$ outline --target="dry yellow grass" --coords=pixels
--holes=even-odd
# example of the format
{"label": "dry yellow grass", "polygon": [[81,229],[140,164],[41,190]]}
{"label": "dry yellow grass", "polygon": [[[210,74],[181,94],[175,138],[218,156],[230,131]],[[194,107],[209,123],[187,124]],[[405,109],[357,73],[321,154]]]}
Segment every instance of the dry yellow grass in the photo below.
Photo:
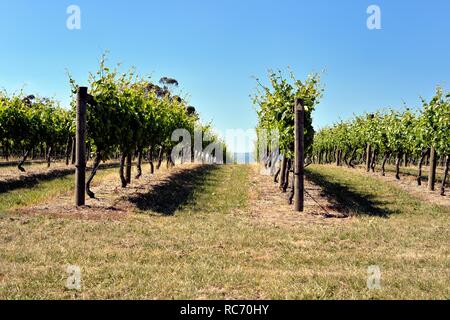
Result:
{"label": "dry yellow grass", "polygon": [[[129,202],[129,211],[119,219],[87,219],[37,214],[31,215],[18,212],[0,213],[0,298],[7,299],[113,299],[335,299],[383,299],[388,298],[411,299],[448,299],[450,285],[449,236],[450,214],[448,209],[422,202],[393,185],[354,172],[315,165],[308,170],[310,178],[326,197],[326,201],[352,215],[350,219],[327,219],[320,215],[296,215],[288,209],[279,213],[289,223],[273,223],[272,209],[283,201],[282,195],[276,195],[262,207],[261,202],[271,183],[270,178],[257,177],[254,168],[245,166],[208,167],[188,175],[179,172],[160,188],[156,186],[122,199]],[[79,265],[82,271],[82,290],[78,292],[65,289],[66,265]],[[367,267],[378,264],[382,273],[381,290],[367,289]],[[165,196],[163,203],[156,203],[154,189]],[[176,203],[176,207],[164,204],[171,202]],[[190,191],[183,195],[184,186]]]}

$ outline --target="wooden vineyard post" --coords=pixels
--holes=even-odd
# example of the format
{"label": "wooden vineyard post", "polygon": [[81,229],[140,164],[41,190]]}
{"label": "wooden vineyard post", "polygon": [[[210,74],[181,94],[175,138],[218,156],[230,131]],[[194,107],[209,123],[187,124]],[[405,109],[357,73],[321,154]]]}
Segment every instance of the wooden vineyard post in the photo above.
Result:
{"label": "wooden vineyard post", "polygon": [[301,99],[296,99],[294,112],[295,116],[295,148],[294,181],[294,206],[296,212],[304,212],[304,107]]}
{"label": "wooden vineyard post", "polygon": [[368,172],[370,171],[371,157],[372,152],[371,145],[369,144],[367,144],[366,157],[366,171]]}
{"label": "wooden vineyard post", "polygon": [[132,164],[132,154],[130,153],[128,153],[126,159],[126,181],[129,185],[131,182]]}
{"label": "wooden vineyard post", "polygon": [[431,147],[430,156],[430,168],[428,182],[428,190],[430,191],[434,191],[435,189],[436,173],[437,159],[436,155],[436,151],[435,147]]}
{"label": "wooden vineyard post", "polygon": [[85,193],[86,149],[86,114],[87,92],[87,87],[79,87],[78,89],[76,103],[77,101],[76,112],[76,160],[75,195],[76,206],[81,206],[85,205]]}
{"label": "wooden vineyard post", "polygon": [[[368,142],[366,153],[366,171],[369,172],[370,172],[372,159],[372,146]],[[374,119],[374,114],[370,114],[372,115],[369,115],[369,119],[372,120]]]}
{"label": "wooden vineyard post", "polygon": [[279,185],[279,189],[282,190],[285,183],[286,177],[286,168],[288,163],[288,159],[284,156],[283,156],[281,164],[280,173]]}

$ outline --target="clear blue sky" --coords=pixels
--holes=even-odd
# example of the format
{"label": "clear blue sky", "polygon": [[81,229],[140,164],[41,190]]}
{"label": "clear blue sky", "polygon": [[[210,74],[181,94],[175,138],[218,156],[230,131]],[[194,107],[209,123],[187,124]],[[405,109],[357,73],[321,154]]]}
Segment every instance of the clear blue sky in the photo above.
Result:
{"label": "clear blue sky", "polygon": [[[348,0],[344,1],[256,0],[174,0],[170,1],[134,0],[122,1],[88,0],[1,0],[0,5],[0,86],[14,92],[25,85],[26,92],[55,97],[67,105],[70,94],[65,69],[69,69],[80,84],[85,84],[88,72],[95,70],[100,56],[105,50],[110,50],[110,62],[123,62],[125,66],[136,66],[141,73],[152,74],[155,82],[162,76],[170,76],[178,79],[184,92],[191,94],[191,102],[200,112],[204,120],[211,120],[218,129],[255,127],[256,119],[249,95],[254,91],[255,82],[252,76],[264,77],[267,69],[291,67],[299,77],[304,77],[308,72],[326,70],[323,76],[326,94],[315,115],[315,125],[319,127],[359,113],[387,106],[401,107],[404,101],[413,105],[419,105],[419,95],[430,97],[436,85],[442,83],[448,90],[450,79],[450,0],[415,1],[407,0]],[[380,5],[382,15],[382,30],[368,30],[366,26],[367,7],[372,4]],[[71,3],[81,7],[81,30],[71,31],[66,28],[66,9]]]}

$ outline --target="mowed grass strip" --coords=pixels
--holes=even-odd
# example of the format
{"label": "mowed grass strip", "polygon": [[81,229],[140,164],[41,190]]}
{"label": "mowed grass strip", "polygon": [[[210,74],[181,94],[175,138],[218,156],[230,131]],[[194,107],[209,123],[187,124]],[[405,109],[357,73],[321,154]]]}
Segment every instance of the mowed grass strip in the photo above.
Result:
{"label": "mowed grass strip", "polygon": [[[168,217],[139,210],[122,221],[91,221],[33,216],[27,217],[25,222],[20,216],[4,215],[0,221],[0,226],[5,232],[0,239],[0,298],[71,298],[76,296],[84,298],[127,298],[188,297],[198,293],[195,288],[208,280],[208,274],[213,266],[208,263],[218,258],[215,254],[209,255],[210,250],[224,256],[224,249],[215,245],[223,239],[224,244],[231,238],[233,227],[232,219],[226,216],[232,212],[231,208],[244,208],[247,201],[247,170],[236,167],[225,167],[210,171],[210,175],[203,185],[196,189],[193,197],[172,216]],[[66,266],[70,265],[80,265],[83,271],[83,291],[77,294],[65,289]],[[220,273],[220,267],[212,275]],[[215,261],[220,264],[221,259]]]}
{"label": "mowed grass strip", "polygon": [[358,170],[328,165],[323,166],[315,165],[308,167],[306,173],[307,177],[319,185],[324,189],[326,195],[331,196],[337,204],[348,210],[350,214],[373,216],[377,215],[386,217],[399,214],[405,218],[410,219],[408,215],[418,213],[420,218],[425,211],[434,216],[447,217],[449,210],[437,205],[415,197],[404,190],[402,190],[400,186],[396,186],[391,183],[385,183],[380,179],[373,177],[369,177]]}
{"label": "mowed grass strip", "polygon": [[31,188],[22,188],[10,191],[4,193],[0,193],[0,213],[5,211],[33,205],[37,204],[45,200],[70,191],[73,187],[74,183],[73,177],[69,176],[64,176],[66,177],[59,178],[49,181],[42,182]]}
{"label": "mowed grass strip", "polygon": [[[16,209],[32,206],[40,203],[46,200],[54,198],[60,195],[74,191],[74,175],[72,174],[66,176],[55,178],[51,180],[42,181],[31,187],[26,187],[0,193],[0,214]],[[95,183],[104,176],[118,169],[100,169],[94,182]]]}
{"label": "mowed grass strip", "polygon": [[[77,298],[92,299],[108,298],[125,299],[336,299],[385,299],[389,298],[410,299],[445,299],[450,297],[449,228],[449,213],[444,209],[421,202],[378,180],[329,167],[313,166],[308,171],[331,182],[331,187],[341,187],[352,196],[353,202],[369,197],[373,208],[389,214],[371,216],[364,204],[353,203],[354,218],[328,223],[307,223],[284,227],[255,222],[250,213],[252,209],[248,199],[251,186],[250,177],[255,171],[249,166],[222,166],[209,171],[202,184],[193,189],[193,195],[172,215],[166,216],[141,209],[119,221],[101,221],[66,219],[41,216],[13,219],[4,215],[0,219],[0,298],[13,299]],[[82,289],[79,293],[65,289],[67,265],[79,265],[82,271]],[[379,266],[382,273],[381,290],[367,289],[368,268],[371,264]]]}

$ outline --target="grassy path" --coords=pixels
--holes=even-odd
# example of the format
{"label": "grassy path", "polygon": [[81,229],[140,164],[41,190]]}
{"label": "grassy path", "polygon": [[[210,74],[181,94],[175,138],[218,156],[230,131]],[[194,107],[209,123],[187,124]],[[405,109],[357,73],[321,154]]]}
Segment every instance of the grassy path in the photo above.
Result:
{"label": "grassy path", "polygon": [[401,214],[403,218],[410,219],[409,214],[418,214],[420,218],[424,212],[429,212],[435,216],[445,217],[449,210],[415,197],[411,195],[399,186],[382,180],[384,178],[367,176],[365,173],[357,170],[331,166],[311,166],[307,171],[307,177],[324,188],[326,193],[334,198],[339,205],[358,215],[379,216],[387,217],[393,215]]}
{"label": "grassy path", "polygon": [[[337,298],[450,298],[450,280],[449,241],[450,213],[444,209],[426,204],[374,179],[326,167],[312,166],[308,173],[329,186],[327,192],[341,202],[349,198],[351,210],[358,215],[351,219],[323,221],[318,218],[317,223],[305,223],[293,226],[275,226],[255,221],[249,192],[257,192],[259,186],[250,184],[253,168],[244,166],[221,166],[209,171],[192,189],[192,194],[170,217],[141,209],[119,220],[90,220],[70,219],[42,216],[0,215],[0,298],[99,298],[138,299],[227,298],[275,299],[298,298],[318,299]],[[82,291],[77,293],[65,289],[66,265],[79,265],[82,271]],[[367,267],[378,264],[382,273],[382,290],[367,290]],[[370,215],[372,209],[385,215]]]}
{"label": "grassy path", "polygon": [[[51,199],[73,191],[74,185],[74,175],[68,175],[61,177],[46,181],[43,181],[30,188],[27,187],[15,189],[7,192],[0,193],[0,214],[8,211],[38,204],[45,200]],[[101,169],[98,173],[98,177],[94,180],[94,184],[99,179],[112,172],[117,169]]]}

